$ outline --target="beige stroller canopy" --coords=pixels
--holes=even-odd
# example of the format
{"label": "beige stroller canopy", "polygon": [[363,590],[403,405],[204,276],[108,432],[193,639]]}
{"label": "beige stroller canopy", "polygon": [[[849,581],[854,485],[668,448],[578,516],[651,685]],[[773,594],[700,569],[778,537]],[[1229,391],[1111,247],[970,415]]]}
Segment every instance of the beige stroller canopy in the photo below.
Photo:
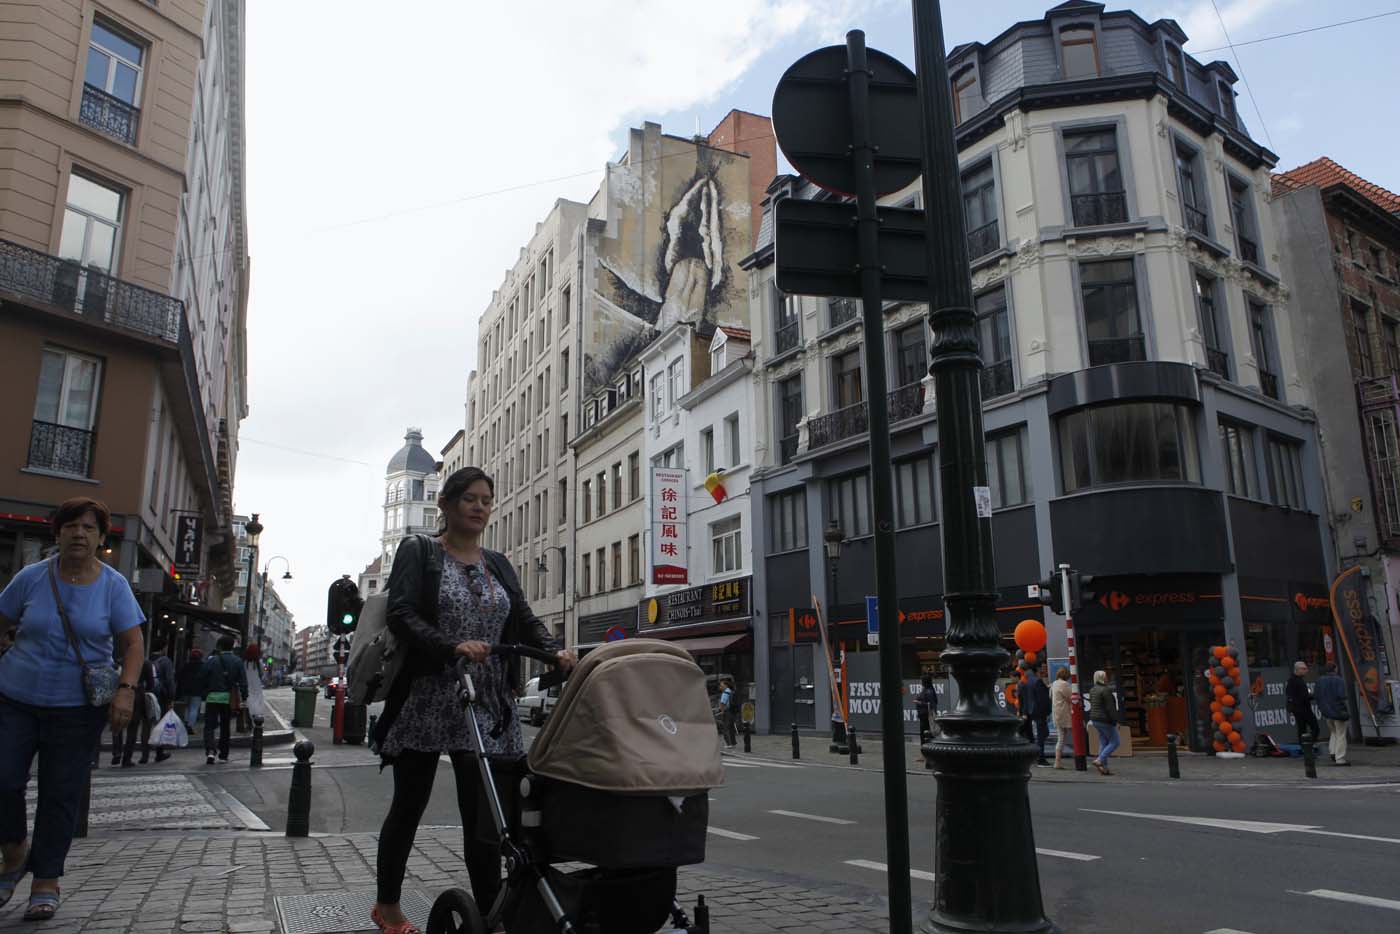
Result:
{"label": "beige stroller canopy", "polygon": [[686,651],[662,640],[631,639],[609,643],[590,652],[572,673],[560,701],[529,753],[529,766],[537,775],[614,793],[679,796],[695,794],[720,785],[723,778],[719,739],[707,694],[705,676]]}

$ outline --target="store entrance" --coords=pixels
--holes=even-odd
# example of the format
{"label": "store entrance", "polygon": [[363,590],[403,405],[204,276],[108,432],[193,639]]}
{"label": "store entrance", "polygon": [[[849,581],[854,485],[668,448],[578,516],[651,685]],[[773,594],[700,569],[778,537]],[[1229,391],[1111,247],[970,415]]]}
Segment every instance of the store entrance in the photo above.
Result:
{"label": "store entrance", "polygon": [[1222,642],[1223,630],[1212,626],[1160,627],[1119,628],[1109,631],[1091,629],[1080,636],[1079,672],[1085,693],[1091,688],[1093,671],[1103,669],[1119,694],[1124,723],[1131,728],[1134,748],[1165,748],[1169,732],[1186,738],[1193,752],[1209,750],[1210,692],[1203,678],[1191,676],[1205,669],[1210,646]]}

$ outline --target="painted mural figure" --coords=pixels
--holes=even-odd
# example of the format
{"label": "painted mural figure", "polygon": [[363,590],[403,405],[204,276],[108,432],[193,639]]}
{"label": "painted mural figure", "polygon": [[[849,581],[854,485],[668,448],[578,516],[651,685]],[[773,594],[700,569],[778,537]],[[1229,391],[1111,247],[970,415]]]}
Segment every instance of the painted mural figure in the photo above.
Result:
{"label": "painted mural figure", "polygon": [[666,235],[660,280],[665,282],[665,293],[656,324],[660,331],[679,321],[703,319],[710,294],[722,284],[724,276],[723,253],[723,235],[718,187],[712,177],[701,175],[667,214],[665,226]]}

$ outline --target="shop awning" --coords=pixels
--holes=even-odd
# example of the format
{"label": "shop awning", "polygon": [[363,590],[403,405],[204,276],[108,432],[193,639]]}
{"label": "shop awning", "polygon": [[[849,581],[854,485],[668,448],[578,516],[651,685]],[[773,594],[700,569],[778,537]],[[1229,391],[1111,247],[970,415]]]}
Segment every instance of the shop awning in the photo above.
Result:
{"label": "shop awning", "polygon": [[752,636],[748,633],[731,633],[722,635],[668,640],[671,644],[684,648],[693,655],[710,655],[750,648],[752,644]]}
{"label": "shop awning", "polygon": [[157,602],[156,611],[182,615],[233,635],[240,635],[243,618],[241,613],[224,611],[202,606],[175,601]]}

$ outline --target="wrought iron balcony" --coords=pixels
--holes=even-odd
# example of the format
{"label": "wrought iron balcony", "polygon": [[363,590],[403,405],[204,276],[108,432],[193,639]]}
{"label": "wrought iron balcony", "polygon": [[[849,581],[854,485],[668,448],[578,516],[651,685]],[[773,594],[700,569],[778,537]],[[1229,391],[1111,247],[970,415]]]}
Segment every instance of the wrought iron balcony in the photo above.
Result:
{"label": "wrought iron balcony", "polygon": [[1089,340],[1089,366],[1145,360],[1145,352],[1144,339],[1140,336],[1128,338]]}
{"label": "wrought iron balcony", "polygon": [[830,322],[829,327],[834,328],[858,317],[860,312],[860,306],[857,300],[849,298],[832,299],[829,303]]}
{"label": "wrought iron balcony", "polygon": [[868,431],[868,410],[863,401],[808,421],[809,449],[814,449],[840,441]]}
{"label": "wrought iron balcony", "polygon": [[900,387],[888,393],[887,397],[889,418],[891,423],[918,416],[923,412],[925,399],[925,388],[922,381],[917,381]]}
{"label": "wrought iron balcony", "polygon": [[775,353],[780,354],[797,348],[801,343],[800,326],[800,321],[795,320],[787,324],[779,326],[775,333]]}
{"label": "wrought iron balcony", "polygon": [[1189,204],[1183,203],[1182,207],[1185,225],[1187,229],[1202,236],[1208,236],[1207,216],[1205,212]]}
{"label": "wrought iron balcony", "polygon": [[32,426],[28,457],[28,467],[37,469],[84,477],[90,474],[94,432],[44,421],[34,420]]}
{"label": "wrought iron balcony", "polygon": [[129,145],[135,145],[141,109],[90,84],[84,84],[80,107],[79,119],[81,123]]}
{"label": "wrought iron balcony", "polygon": [[981,392],[983,401],[1012,393],[1015,389],[1012,361],[1008,359],[998,363],[984,366],[981,372]]}
{"label": "wrought iron balcony", "polygon": [[1257,244],[1251,239],[1240,233],[1237,238],[1238,242],[1240,259],[1254,265],[1259,265],[1259,256]]}
{"label": "wrought iron balcony", "polygon": [[1280,399],[1278,379],[1277,375],[1265,370],[1260,369],[1259,373],[1261,392],[1270,398],[1276,399]]}
{"label": "wrought iron balcony", "polygon": [[994,252],[1000,245],[999,225],[998,221],[994,220],[989,223],[968,232],[967,237],[969,258],[974,260]]}
{"label": "wrought iron balcony", "polygon": [[5,240],[0,240],[0,289],[83,316],[115,329],[178,345],[184,331],[183,306],[179,301],[167,295],[115,278],[94,267],[81,267],[76,261],[66,260]]}
{"label": "wrought iron balcony", "polygon": [[1208,366],[1210,370],[1226,380],[1230,379],[1228,359],[1228,354],[1221,350],[1207,347],[1206,351]]}
{"label": "wrought iron balcony", "polygon": [[796,455],[799,441],[799,435],[793,435],[779,439],[779,444],[780,464],[787,464],[791,462]]}
{"label": "wrought iron balcony", "polygon": [[1123,223],[1128,220],[1125,192],[1104,192],[1071,196],[1074,225],[1078,227],[1087,227]]}

